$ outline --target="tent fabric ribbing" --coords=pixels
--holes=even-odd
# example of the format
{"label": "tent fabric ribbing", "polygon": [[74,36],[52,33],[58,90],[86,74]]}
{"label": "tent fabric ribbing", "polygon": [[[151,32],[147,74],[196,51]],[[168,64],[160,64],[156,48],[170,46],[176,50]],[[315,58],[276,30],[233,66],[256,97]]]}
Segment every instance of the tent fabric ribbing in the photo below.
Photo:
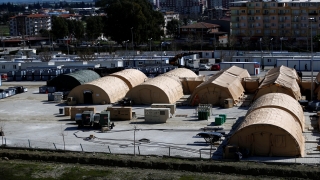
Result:
{"label": "tent fabric ribbing", "polygon": [[47,86],[57,87],[55,88],[58,90],[71,90],[77,86],[83,84],[87,83],[100,78],[99,73],[98,75],[95,71],[89,70],[80,70],[72,73],[60,75],[51,80],[47,82]]}

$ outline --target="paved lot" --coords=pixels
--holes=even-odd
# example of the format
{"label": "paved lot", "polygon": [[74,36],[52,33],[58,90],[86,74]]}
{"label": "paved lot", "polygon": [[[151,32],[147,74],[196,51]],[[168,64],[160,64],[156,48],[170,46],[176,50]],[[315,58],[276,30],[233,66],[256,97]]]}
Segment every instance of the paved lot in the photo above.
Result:
{"label": "paved lot", "polygon": [[[204,139],[194,136],[203,130],[201,128],[210,128],[214,127],[214,117],[224,113],[228,117],[226,123],[221,126],[227,133],[241,121],[245,115],[248,107],[244,107],[238,106],[228,109],[216,107],[212,108],[211,118],[208,120],[198,120],[196,114],[195,107],[189,106],[178,106],[176,114],[165,123],[161,124],[148,124],[144,123],[143,115],[145,106],[134,106],[133,109],[137,115],[137,119],[129,121],[115,121],[116,128],[106,133],[101,133],[99,129],[89,129],[91,128],[78,129],[76,124],[67,117],[60,114],[58,109],[66,105],[64,104],[52,103],[47,101],[47,94],[38,94],[38,87],[45,84],[44,82],[3,82],[3,88],[16,85],[23,85],[29,89],[28,92],[0,100],[0,125],[3,126],[5,136],[2,142],[10,146],[16,146],[38,148],[63,149],[63,137],[65,138],[66,148],[68,150],[96,152],[102,152],[128,154],[145,154],[179,156],[209,158],[211,146],[205,143]],[[320,134],[311,128],[304,133],[306,141],[306,154],[304,158],[264,157],[251,157],[247,160],[257,161],[297,163],[320,163],[320,152],[316,150]],[[222,154],[221,147],[217,146],[212,149],[214,159],[222,159]],[[310,120],[309,115],[316,114],[306,112],[306,127],[308,128],[317,122]],[[97,105],[96,108],[98,112],[110,105]],[[95,139],[89,139],[89,135],[94,135]],[[147,138],[151,142],[140,141]]]}

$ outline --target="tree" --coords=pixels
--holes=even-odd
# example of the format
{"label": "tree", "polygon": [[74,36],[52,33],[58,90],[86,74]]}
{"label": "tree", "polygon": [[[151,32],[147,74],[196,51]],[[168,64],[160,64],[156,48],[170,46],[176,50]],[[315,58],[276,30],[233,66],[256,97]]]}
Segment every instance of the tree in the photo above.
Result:
{"label": "tree", "polygon": [[100,36],[103,31],[103,26],[102,17],[98,16],[91,16],[86,19],[86,33],[88,38],[91,39],[96,39]]}
{"label": "tree", "polygon": [[68,27],[69,37],[72,33],[75,38],[79,39],[83,38],[84,34],[84,26],[82,22],[77,20],[66,20],[66,21],[68,25]]}
{"label": "tree", "polygon": [[167,35],[173,35],[177,33],[180,25],[178,24],[180,24],[178,20],[174,19],[172,19],[172,20],[168,22],[166,27],[167,31]]}
{"label": "tree", "polygon": [[80,59],[80,61],[93,61],[95,59],[95,55],[94,54],[91,50],[86,48],[84,51],[80,51],[77,53]]}
{"label": "tree", "polygon": [[38,56],[42,62],[49,62],[52,58],[51,53],[49,51],[45,50],[44,52],[39,53],[39,56]]}
{"label": "tree", "polygon": [[135,44],[139,44],[142,42],[147,42],[149,37],[155,40],[159,40],[162,35],[164,34],[161,28],[165,25],[163,14],[157,11],[154,11],[152,5],[146,0],[102,0],[96,4],[102,7],[105,7],[105,12],[107,15],[105,22],[105,35],[111,37],[111,39],[115,41],[121,45],[121,42],[129,39],[131,40],[133,35],[133,41]]}
{"label": "tree", "polygon": [[51,31],[55,38],[63,38],[68,35],[68,24],[64,18],[53,16],[52,19],[52,29]]}

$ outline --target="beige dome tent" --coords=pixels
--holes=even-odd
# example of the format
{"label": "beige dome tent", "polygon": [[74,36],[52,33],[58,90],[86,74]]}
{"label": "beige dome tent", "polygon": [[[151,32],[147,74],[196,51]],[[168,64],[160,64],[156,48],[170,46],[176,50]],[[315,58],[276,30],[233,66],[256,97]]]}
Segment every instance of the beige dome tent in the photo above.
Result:
{"label": "beige dome tent", "polygon": [[[259,87],[254,99],[256,99],[265,94],[270,93],[283,93],[288,95],[292,97],[297,100],[301,100],[301,94],[299,85],[297,81],[298,81],[293,74],[295,73],[290,74],[287,68],[276,68],[280,71],[271,71],[275,73],[268,72]],[[280,66],[283,67],[285,66]]]}
{"label": "beige dome tent", "polygon": [[76,103],[93,104],[105,104],[114,103],[123,98],[124,98],[129,89],[128,85],[121,79],[116,77],[110,76],[106,76],[101,78],[85,84],[80,85],[71,90],[68,96],[69,97],[73,97],[78,102]]}
{"label": "beige dome tent", "polygon": [[176,77],[179,79],[179,78],[192,77],[198,77],[197,74],[196,74],[192,71],[188,69],[184,68],[177,68],[173,70],[172,70],[161,75],[161,76]]}
{"label": "beige dome tent", "polygon": [[305,125],[305,118],[302,107],[301,106],[295,99],[288,95],[281,93],[269,93],[262,96],[255,101],[254,102],[248,111],[247,114],[249,114],[253,111],[263,108],[268,108],[272,107],[281,109],[286,111],[292,115],[295,119],[297,119],[301,127],[301,131],[304,131]]}
{"label": "beige dome tent", "polygon": [[238,128],[236,132],[231,136],[229,140],[229,144],[239,146],[239,147],[248,149],[252,155],[265,156],[304,156],[304,139],[299,122],[295,120],[294,116],[284,110],[276,108],[262,108],[253,111],[247,115],[242,123]]}
{"label": "beige dome tent", "polygon": [[169,77],[163,76],[158,76],[143,83],[133,88],[127,93],[126,97],[128,97],[132,99],[135,104],[142,104],[163,103],[167,103],[171,104],[176,102],[178,100],[183,96],[183,91],[181,83],[178,81]]}
{"label": "beige dome tent", "polygon": [[131,89],[136,86],[146,81],[147,80],[147,76],[142,72],[140,70],[132,69],[124,69],[126,70],[122,70],[122,71],[110,74],[109,76],[112,76],[117,77],[123,80],[128,86]]}
{"label": "beige dome tent", "polygon": [[276,72],[281,72],[281,74],[283,74],[293,79],[296,79],[298,83],[301,81],[301,80],[297,73],[295,69],[291,68],[281,65],[281,66],[270,69],[266,74],[266,76],[270,75],[271,74],[278,73]]}
{"label": "beige dome tent", "polygon": [[[196,88],[192,94],[190,103],[193,105],[196,105],[200,103],[203,104],[222,105],[225,99],[231,98],[235,105],[244,94],[244,89],[241,83],[241,77],[250,77],[249,73],[244,69],[233,66],[223,71],[223,70],[210,77],[209,79],[201,84]],[[233,73],[229,73],[230,69],[234,69],[236,71],[230,71]]]}

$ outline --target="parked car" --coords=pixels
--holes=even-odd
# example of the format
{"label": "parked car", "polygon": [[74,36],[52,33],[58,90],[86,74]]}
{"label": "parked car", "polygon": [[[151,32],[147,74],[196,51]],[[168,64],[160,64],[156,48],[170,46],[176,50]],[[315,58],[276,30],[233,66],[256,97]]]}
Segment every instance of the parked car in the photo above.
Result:
{"label": "parked car", "polygon": [[205,64],[200,64],[199,66],[199,70],[203,70],[206,71],[211,69],[211,67]]}
{"label": "parked car", "polygon": [[211,66],[211,70],[214,71],[219,71],[220,69],[220,65],[218,64],[214,64]]}

